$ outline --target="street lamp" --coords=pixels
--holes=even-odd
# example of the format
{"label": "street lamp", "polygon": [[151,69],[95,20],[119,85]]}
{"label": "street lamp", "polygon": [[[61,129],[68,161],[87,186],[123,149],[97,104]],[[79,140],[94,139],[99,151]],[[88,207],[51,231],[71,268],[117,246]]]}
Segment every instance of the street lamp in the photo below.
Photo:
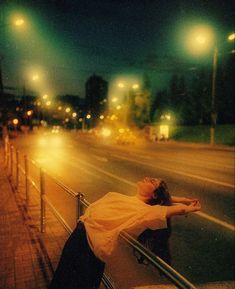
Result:
{"label": "street lamp", "polygon": [[[2,75],[1,62],[3,58],[0,54],[0,103],[2,107],[1,112],[2,125],[3,133],[3,138],[8,135],[7,126],[7,109],[6,100],[4,94],[4,87],[2,77]],[[6,23],[0,23],[0,29],[4,29],[5,27],[9,25],[9,26],[13,25],[18,26],[22,26],[24,23],[24,19],[22,18],[17,18],[13,24],[12,22]]]}
{"label": "street lamp", "polygon": [[[215,103],[216,93],[216,79],[217,75],[218,55],[218,48],[216,44],[215,43],[212,31],[207,27],[203,26],[199,26],[195,28],[194,28],[193,32],[189,39],[188,44],[191,48],[194,53],[201,53],[211,48],[211,47],[214,43],[213,56],[212,70],[211,103],[211,118],[210,139],[210,144],[213,145],[215,144],[215,131],[217,115]],[[228,40],[233,41],[234,41],[234,33],[230,35],[229,34]]]}
{"label": "street lamp", "polygon": [[20,26],[24,25],[25,22],[23,18],[19,18],[15,20],[15,24],[16,26]]}

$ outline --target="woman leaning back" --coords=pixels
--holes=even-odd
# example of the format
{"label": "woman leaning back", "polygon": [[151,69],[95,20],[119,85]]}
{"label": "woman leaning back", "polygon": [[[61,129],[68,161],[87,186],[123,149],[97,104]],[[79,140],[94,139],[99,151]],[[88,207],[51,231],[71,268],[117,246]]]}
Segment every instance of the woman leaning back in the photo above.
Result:
{"label": "woman leaning back", "polygon": [[89,206],[80,218],[76,227],[65,244],[59,263],[48,289],[98,289],[101,281],[105,266],[105,263],[111,255],[117,245],[119,233],[124,230],[136,238],[147,229],[154,230],[167,228],[170,218],[175,216],[188,214],[200,210],[201,206],[198,200],[189,198],[168,196],[169,202],[161,201],[161,195],[168,194],[167,184],[164,181],[156,178],[146,177],[137,183],[137,192],[135,196],[128,196],[114,192],[110,192]]}

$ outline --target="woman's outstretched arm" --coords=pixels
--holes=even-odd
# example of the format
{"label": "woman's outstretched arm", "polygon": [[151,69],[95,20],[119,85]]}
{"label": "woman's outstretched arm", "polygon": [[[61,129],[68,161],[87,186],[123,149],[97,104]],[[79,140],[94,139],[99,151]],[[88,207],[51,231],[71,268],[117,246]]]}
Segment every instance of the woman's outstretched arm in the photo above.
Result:
{"label": "woman's outstretched arm", "polygon": [[184,204],[189,205],[193,203],[198,202],[198,199],[194,198],[190,198],[182,197],[173,196],[171,197],[172,203],[180,203]]}
{"label": "woman's outstretched arm", "polygon": [[189,213],[195,212],[200,210],[201,208],[201,206],[199,202],[200,201],[196,201],[188,205],[182,204],[175,205],[169,206],[167,206],[167,208],[166,217],[168,218],[179,215],[187,215]]}

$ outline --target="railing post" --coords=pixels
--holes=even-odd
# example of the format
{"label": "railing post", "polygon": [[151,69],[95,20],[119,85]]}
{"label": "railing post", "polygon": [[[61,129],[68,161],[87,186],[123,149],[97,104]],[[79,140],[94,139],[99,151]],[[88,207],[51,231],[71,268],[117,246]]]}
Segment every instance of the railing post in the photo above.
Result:
{"label": "railing post", "polygon": [[26,203],[26,207],[28,210],[29,200],[29,189],[28,174],[28,162],[27,155],[24,155],[24,163],[25,179],[25,195]]}
{"label": "railing post", "polygon": [[46,209],[46,203],[44,199],[45,197],[45,176],[44,172],[42,168],[40,168],[40,230],[43,234],[45,231],[45,227]]}
{"label": "railing post", "polygon": [[20,151],[16,150],[16,185],[15,186],[16,190],[18,190],[19,180],[19,152]]}
{"label": "railing post", "polygon": [[84,197],[84,196],[83,194],[79,192],[77,196],[77,217],[76,215],[77,220],[78,222],[78,220],[82,214],[83,212],[82,204],[81,201]]}
{"label": "railing post", "polygon": [[12,178],[13,181],[13,147],[11,144],[10,149],[10,175]]}
{"label": "railing post", "polygon": [[7,168],[8,166],[8,161],[9,153],[8,155],[9,145],[9,141],[8,137],[5,137],[4,140],[4,162]]}

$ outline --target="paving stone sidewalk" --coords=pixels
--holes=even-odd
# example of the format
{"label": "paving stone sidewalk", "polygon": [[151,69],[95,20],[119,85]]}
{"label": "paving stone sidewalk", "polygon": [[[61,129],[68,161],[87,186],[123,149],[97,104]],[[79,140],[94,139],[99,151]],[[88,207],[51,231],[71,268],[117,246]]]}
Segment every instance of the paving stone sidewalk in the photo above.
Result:
{"label": "paving stone sidewalk", "polygon": [[[9,181],[9,177],[4,166],[3,153],[3,148],[0,143],[0,195],[1,195],[0,210],[0,289],[46,289],[53,274],[53,265],[50,259],[41,235],[38,229],[33,223],[31,218],[27,212],[23,199],[21,199],[18,193],[14,191]],[[58,252],[60,252],[58,245],[49,241],[48,236],[45,236],[45,241],[50,243],[49,250],[54,256],[54,267],[58,260]]]}

